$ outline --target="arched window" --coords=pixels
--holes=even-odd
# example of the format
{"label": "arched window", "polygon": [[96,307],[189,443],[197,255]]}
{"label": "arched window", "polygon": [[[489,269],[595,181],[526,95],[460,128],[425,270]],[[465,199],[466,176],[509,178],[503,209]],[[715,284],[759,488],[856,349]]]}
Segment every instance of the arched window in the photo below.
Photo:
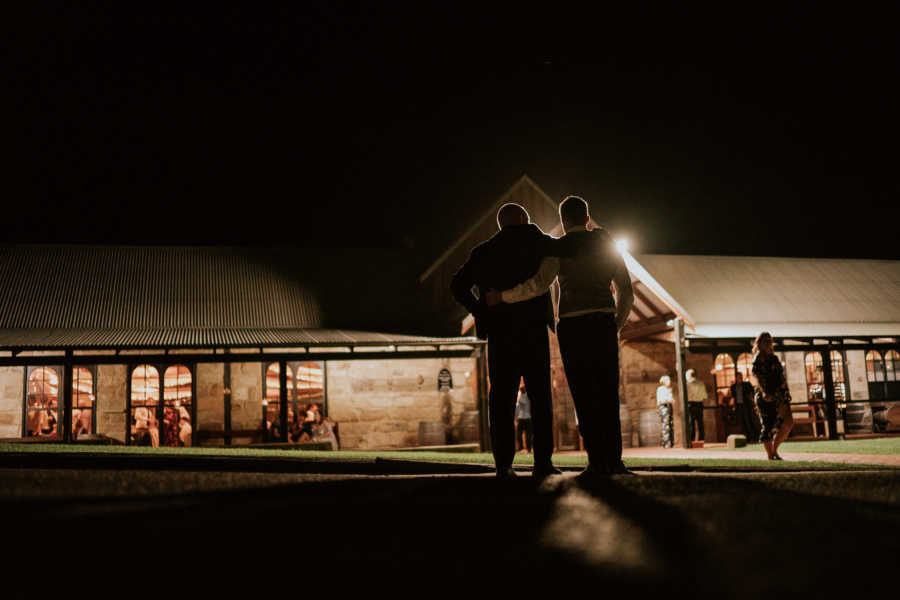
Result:
{"label": "arched window", "polygon": [[900,381],[900,373],[897,372],[900,370],[900,354],[895,350],[888,350],[885,354],[885,360],[884,360],[886,375],[885,377],[886,381],[893,382]]}
{"label": "arched window", "polygon": [[811,352],[806,354],[805,359],[805,369],[808,401],[814,402],[823,401],[825,396],[824,387],[823,363],[821,355],[817,352]]}
{"label": "arched window", "polygon": [[94,432],[94,405],[95,401],[93,372],[89,369],[84,367],[73,367],[72,376],[73,396],[72,419],[72,438],[77,439],[79,435],[88,435]]}
{"label": "arched window", "polygon": [[26,403],[26,437],[58,437],[60,378],[58,372],[50,367],[39,367],[32,370],[28,377]]}
{"label": "arched window", "polygon": [[866,362],[867,382],[883,382],[885,379],[885,365],[881,355],[878,351],[871,350],[866,353]]}
{"label": "arched window", "polygon": [[730,394],[730,387],[735,381],[735,364],[731,356],[723,353],[718,355],[715,360],[714,367],[717,395],[717,400],[719,404],[723,404]]}
{"label": "arched window", "polygon": [[296,369],[296,400],[298,404],[306,406],[313,404],[318,404],[320,411],[324,409],[323,405],[324,393],[324,365],[320,362],[302,362],[297,364]]}
{"label": "arched window", "polygon": [[[265,394],[264,398],[267,430],[275,437],[281,437],[281,430],[273,431],[273,425],[280,422],[280,368],[278,363],[272,363],[267,366],[265,377]],[[294,383],[293,372],[290,366],[286,366],[287,396],[289,409],[288,422],[292,422],[295,417],[293,410],[294,392]]]}
{"label": "arched window", "polygon": [[130,443],[135,445],[159,447],[159,427],[158,412],[160,404],[160,381],[158,369],[151,365],[140,365],[134,369],[131,376],[130,413]]}
{"label": "arched window", "polygon": [[174,365],[166,368],[164,375],[164,410],[160,443],[164,446],[176,447],[183,446],[191,446],[193,409],[192,404],[192,377],[189,368],[183,365]]}
{"label": "arched window", "polygon": [[752,373],[752,364],[753,358],[751,353],[743,353],[739,355],[737,363],[737,371],[741,373],[745,381],[748,381]]}

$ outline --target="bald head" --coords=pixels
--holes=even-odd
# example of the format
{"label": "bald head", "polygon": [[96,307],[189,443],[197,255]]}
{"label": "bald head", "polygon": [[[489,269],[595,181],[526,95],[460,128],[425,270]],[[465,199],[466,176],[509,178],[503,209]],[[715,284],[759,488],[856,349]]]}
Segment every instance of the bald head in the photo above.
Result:
{"label": "bald head", "polygon": [[497,214],[497,222],[500,229],[513,225],[521,225],[528,224],[530,220],[527,211],[520,205],[513,203],[507,203],[500,208]]}

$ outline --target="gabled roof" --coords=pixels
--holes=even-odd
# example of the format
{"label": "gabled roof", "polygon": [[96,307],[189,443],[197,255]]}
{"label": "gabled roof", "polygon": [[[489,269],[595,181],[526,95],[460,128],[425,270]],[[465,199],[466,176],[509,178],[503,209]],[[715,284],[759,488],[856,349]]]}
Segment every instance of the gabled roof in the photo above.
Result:
{"label": "gabled roof", "polygon": [[693,335],[704,337],[753,337],[765,329],[777,336],[900,336],[900,261],[883,260],[708,256],[644,254],[625,258],[632,276],[653,292],[655,302],[666,306],[686,320]]}
{"label": "gabled roof", "polygon": [[[557,205],[528,175],[524,175],[491,205],[489,209],[477,218],[469,229],[450,245],[440,257],[436,260],[419,276],[418,281],[423,282],[443,263],[464,245],[468,245],[467,251],[476,244],[484,241],[484,239],[471,239],[488,222],[495,222],[497,212],[502,205],[520,197],[528,197],[535,198],[537,202],[545,203],[554,215],[557,209]],[[529,211],[534,222],[545,231],[549,231],[558,225],[558,220],[548,220],[545,215],[547,211]],[[455,269],[460,265],[454,265]]]}

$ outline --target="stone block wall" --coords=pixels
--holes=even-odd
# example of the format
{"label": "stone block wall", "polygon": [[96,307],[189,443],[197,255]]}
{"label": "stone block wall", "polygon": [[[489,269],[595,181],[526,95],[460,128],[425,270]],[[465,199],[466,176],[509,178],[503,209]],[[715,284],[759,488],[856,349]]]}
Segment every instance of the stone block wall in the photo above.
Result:
{"label": "stone block wall", "polygon": [[224,431],[225,425],[225,415],[224,392],[225,388],[224,375],[225,365],[221,363],[197,363],[195,375],[197,423],[198,431]]}
{"label": "stone block wall", "polygon": [[[326,362],[328,414],[331,419],[338,422],[342,449],[365,449],[410,447],[418,445],[419,423],[423,421],[435,422],[449,419],[455,425],[463,411],[477,410],[477,366],[475,358],[454,358],[450,359],[422,359],[349,361],[331,360]],[[453,391],[447,394],[438,392],[437,378],[441,368],[449,368],[453,379]]]}
{"label": "stone block wall", "polygon": [[102,434],[124,442],[127,434],[128,415],[126,413],[126,400],[128,371],[126,365],[97,365],[97,417],[96,430],[98,434]]}
{"label": "stone block wall", "polygon": [[[621,346],[620,359],[622,395],[631,413],[632,421],[632,446],[638,446],[641,414],[645,412],[656,412],[656,390],[663,375],[669,375],[673,381],[673,393],[674,399],[673,422],[676,448],[682,446],[683,442],[684,419],[676,375],[674,343],[662,341],[631,341]],[[715,406],[714,356],[705,354],[688,354],[686,358],[686,369],[694,368],[698,378],[706,386],[708,394],[707,406]],[[715,410],[704,410],[704,430],[706,442],[714,442],[717,438],[717,419]]]}
{"label": "stone block wall", "polygon": [[25,386],[25,367],[0,367],[0,438],[19,438],[22,434],[22,424]]}
{"label": "stone block wall", "polygon": [[231,371],[230,389],[231,393],[231,421],[232,429],[238,430],[261,429],[263,381],[263,364],[258,362],[250,363],[232,363],[230,367]]}

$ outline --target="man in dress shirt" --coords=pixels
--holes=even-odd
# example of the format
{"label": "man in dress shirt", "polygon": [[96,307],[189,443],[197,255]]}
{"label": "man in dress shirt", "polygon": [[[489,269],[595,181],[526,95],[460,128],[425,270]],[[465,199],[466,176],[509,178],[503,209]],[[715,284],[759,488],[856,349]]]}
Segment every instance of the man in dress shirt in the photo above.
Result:
{"label": "man in dress shirt", "polygon": [[[580,430],[588,456],[588,466],[584,473],[588,476],[629,473],[621,459],[622,446],[618,388],[619,381],[618,334],[624,326],[633,303],[633,290],[628,270],[605,228],[587,231],[590,218],[587,204],[581,197],[569,196],[560,204],[559,210],[565,236],[548,244],[546,255],[535,277],[512,288],[487,294],[488,304],[526,302],[535,295],[545,293],[554,280],[559,279],[558,324],[557,331],[561,355],[576,411]],[[611,283],[615,286],[616,294],[612,294]]]}

